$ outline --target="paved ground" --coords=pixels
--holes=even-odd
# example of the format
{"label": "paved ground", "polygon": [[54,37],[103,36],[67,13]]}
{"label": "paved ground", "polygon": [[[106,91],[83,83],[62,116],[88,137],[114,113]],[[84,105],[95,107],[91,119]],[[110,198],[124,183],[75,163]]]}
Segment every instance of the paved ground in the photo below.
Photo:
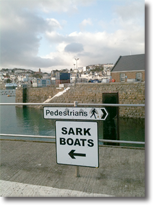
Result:
{"label": "paved ground", "polygon": [[97,168],[79,167],[80,177],[75,177],[75,166],[61,165],[56,164],[56,158],[55,143],[45,143],[26,141],[20,141],[0,140],[1,146],[1,152],[0,185],[1,187],[0,192],[0,196],[5,197],[145,197],[145,150],[129,149],[105,147],[99,147],[99,160],[100,166]]}
{"label": "paved ground", "polygon": [[0,180],[1,192],[1,197],[5,197],[7,194],[7,197],[113,197],[110,195],[99,194],[93,193],[88,193],[80,191],[71,190],[65,189],[61,189],[43,186],[26,184],[21,183],[13,182],[8,181]]}

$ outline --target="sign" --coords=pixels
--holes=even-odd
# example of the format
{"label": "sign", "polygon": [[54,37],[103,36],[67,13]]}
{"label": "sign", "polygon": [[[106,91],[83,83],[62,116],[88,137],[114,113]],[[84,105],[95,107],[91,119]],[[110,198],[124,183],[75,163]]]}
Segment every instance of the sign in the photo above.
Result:
{"label": "sign", "polygon": [[105,108],[87,108],[81,107],[83,108],[77,107],[65,107],[67,108],[61,107],[44,107],[44,118],[47,119],[73,119],[90,120],[104,120],[107,118],[108,114],[108,113]]}
{"label": "sign", "polygon": [[62,88],[64,87],[64,84],[59,84],[59,87]]}
{"label": "sign", "polygon": [[98,135],[97,122],[80,122],[60,121],[56,121],[56,143],[57,163],[59,164],[63,164],[80,166],[97,167],[99,166],[98,157]]}

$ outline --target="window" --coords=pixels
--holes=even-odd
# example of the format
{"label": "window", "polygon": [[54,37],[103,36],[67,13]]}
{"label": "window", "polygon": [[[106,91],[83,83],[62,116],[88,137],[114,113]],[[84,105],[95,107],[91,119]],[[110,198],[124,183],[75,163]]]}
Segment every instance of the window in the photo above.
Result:
{"label": "window", "polygon": [[120,80],[121,82],[125,82],[125,73],[121,73],[120,76]]}
{"label": "window", "polygon": [[141,82],[142,80],[142,74],[143,73],[139,72],[137,73],[136,74],[136,81]]}

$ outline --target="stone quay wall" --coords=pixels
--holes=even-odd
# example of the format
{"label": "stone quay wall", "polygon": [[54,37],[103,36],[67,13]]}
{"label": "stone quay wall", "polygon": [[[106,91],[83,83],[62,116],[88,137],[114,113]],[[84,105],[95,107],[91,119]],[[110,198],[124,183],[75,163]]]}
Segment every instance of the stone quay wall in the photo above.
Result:
{"label": "stone quay wall", "polygon": [[60,91],[64,90],[62,89],[64,88],[60,89],[57,89],[53,86],[49,86],[47,87],[38,88],[34,88],[28,87],[26,90],[26,99],[23,100],[23,90],[24,92],[23,88],[20,88],[16,89],[16,103],[20,103],[24,102],[29,103],[42,103],[50,97],[50,98],[52,97]]}
{"label": "stone quay wall", "polygon": [[[55,103],[74,103],[72,102],[77,101],[80,103],[102,103],[102,94],[105,93],[114,93],[118,92],[119,98],[119,104],[145,104],[145,83],[118,83],[114,82],[116,83],[84,83],[76,84],[75,86],[71,86],[69,90],[67,92],[60,96],[55,98],[50,102]],[[28,102],[42,102],[46,100],[49,96],[53,97],[53,93],[55,95],[58,90],[52,87],[47,87],[45,88],[31,88],[27,91],[28,95],[27,100],[28,98]],[[119,107],[119,116],[121,117],[128,118],[145,118],[145,107]],[[21,90],[17,90],[16,93],[16,101],[19,102],[23,100],[21,94]]]}

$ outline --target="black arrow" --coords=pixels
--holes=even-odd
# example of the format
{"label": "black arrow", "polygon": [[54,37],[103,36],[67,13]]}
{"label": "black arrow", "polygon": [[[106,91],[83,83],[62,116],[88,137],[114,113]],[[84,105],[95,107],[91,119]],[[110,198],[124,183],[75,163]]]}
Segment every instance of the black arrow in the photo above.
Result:
{"label": "black arrow", "polygon": [[86,154],[76,153],[74,153],[75,151],[76,150],[72,150],[68,153],[69,155],[72,159],[75,159],[74,155],[75,156],[87,157],[86,156]]}
{"label": "black arrow", "polygon": [[105,111],[105,109],[101,109],[101,110],[103,113],[102,117],[100,118],[103,119],[104,119],[107,114]]}

